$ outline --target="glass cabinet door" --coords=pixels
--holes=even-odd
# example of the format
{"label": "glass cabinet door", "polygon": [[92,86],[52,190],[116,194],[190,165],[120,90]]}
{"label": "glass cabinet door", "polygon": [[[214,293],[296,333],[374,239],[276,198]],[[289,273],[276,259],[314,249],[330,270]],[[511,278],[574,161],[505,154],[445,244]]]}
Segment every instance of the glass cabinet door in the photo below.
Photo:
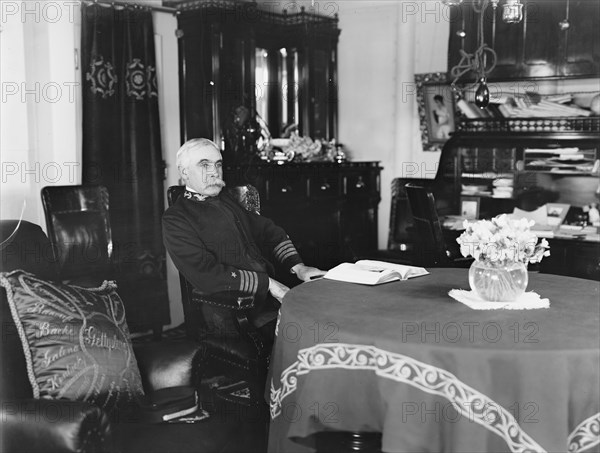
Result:
{"label": "glass cabinet door", "polygon": [[257,113],[267,124],[272,137],[279,137],[285,134],[286,129],[299,122],[299,88],[298,67],[299,61],[297,49],[284,47],[268,49],[257,47],[255,59],[255,72],[256,88],[255,92]]}
{"label": "glass cabinet door", "polygon": [[436,194],[436,201],[439,197],[439,209],[443,209],[443,214],[460,214],[461,200],[476,198],[479,202],[479,217],[489,217],[513,209],[517,194],[515,184],[515,174],[517,163],[517,148],[509,146],[455,146],[443,152],[438,175],[441,185]]}

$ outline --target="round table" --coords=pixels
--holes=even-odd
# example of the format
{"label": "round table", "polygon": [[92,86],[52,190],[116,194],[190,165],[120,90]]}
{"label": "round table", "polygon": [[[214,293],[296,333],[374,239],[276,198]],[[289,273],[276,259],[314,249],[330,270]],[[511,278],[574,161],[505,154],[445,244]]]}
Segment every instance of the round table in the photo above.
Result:
{"label": "round table", "polygon": [[268,382],[271,417],[269,452],[310,451],[312,433],[329,430],[382,432],[382,450],[391,452],[440,451],[593,451],[598,448],[600,425],[600,282],[531,272],[528,289],[550,300],[550,308],[533,310],[474,310],[449,297],[447,292],[454,288],[468,289],[467,269],[431,269],[427,276],[375,286],[366,286],[323,279],[296,286],[284,297]]}

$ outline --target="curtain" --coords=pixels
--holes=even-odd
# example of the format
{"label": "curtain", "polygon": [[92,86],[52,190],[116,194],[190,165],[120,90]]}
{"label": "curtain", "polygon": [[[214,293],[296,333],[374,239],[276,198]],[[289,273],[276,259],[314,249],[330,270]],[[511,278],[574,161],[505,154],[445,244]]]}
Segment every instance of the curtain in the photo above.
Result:
{"label": "curtain", "polygon": [[[82,3],[83,127],[83,184],[103,184],[109,191],[111,224],[113,236],[113,257],[117,267],[117,282],[125,291],[127,286],[136,289],[136,300],[145,290],[155,300],[153,308],[147,300],[136,306],[133,294],[128,301],[120,292],[128,309],[128,318],[140,328],[157,321],[150,319],[156,315],[162,318],[162,323],[168,322],[168,305],[164,264],[165,256],[161,231],[161,218],[164,208],[164,165],[162,160],[153,26],[151,10],[139,7],[121,7]],[[153,314],[147,312],[154,309],[159,311]]]}

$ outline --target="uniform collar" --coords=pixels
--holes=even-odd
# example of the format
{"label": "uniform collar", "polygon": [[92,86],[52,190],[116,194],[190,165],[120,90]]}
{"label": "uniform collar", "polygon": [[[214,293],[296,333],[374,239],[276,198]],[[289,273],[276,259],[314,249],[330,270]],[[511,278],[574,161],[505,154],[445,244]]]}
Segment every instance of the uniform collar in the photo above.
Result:
{"label": "uniform collar", "polygon": [[210,197],[203,195],[202,195],[193,189],[188,186],[186,186],[184,193],[184,198],[200,202],[205,201]]}

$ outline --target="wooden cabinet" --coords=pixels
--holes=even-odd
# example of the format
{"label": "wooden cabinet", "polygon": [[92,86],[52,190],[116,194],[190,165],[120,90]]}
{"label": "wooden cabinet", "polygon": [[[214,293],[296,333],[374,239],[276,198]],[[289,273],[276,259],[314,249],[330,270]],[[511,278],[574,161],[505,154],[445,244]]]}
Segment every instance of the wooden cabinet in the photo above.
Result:
{"label": "wooden cabinet", "polygon": [[[568,204],[570,208],[563,223],[579,225],[584,214],[583,207],[592,203],[600,203],[600,116],[587,118],[478,120],[464,121],[459,131],[447,142],[442,151],[438,173],[435,180],[431,182],[440,215],[459,215],[461,198],[476,199],[479,203],[479,218],[490,218],[502,213],[512,212],[515,206],[528,212],[548,203]],[[551,241],[551,256],[542,260],[541,271],[587,278],[598,278],[600,274],[599,254],[600,246],[598,242],[575,239],[555,238]],[[512,194],[494,193],[495,184],[499,179],[513,186]]]}
{"label": "wooden cabinet", "polygon": [[[584,215],[582,207],[600,201],[599,171],[600,161],[600,117],[578,118],[558,118],[519,118],[464,120],[453,136],[444,146],[436,179],[430,183],[440,214],[460,214],[461,197],[475,198],[479,203],[479,218],[489,218],[504,212],[511,212],[515,207],[530,210],[547,203],[563,203],[571,205],[565,222],[577,224]],[[600,44],[596,36],[600,23],[600,1],[556,0],[548,1],[522,0],[524,17],[519,24],[507,24],[502,21],[502,0],[496,10],[489,6],[479,14],[476,10],[482,2],[468,0],[452,8],[448,60],[448,69],[454,67],[462,59],[461,51],[472,54],[479,46],[477,33],[481,16],[484,42],[497,53],[496,68],[488,75],[489,80],[521,80],[535,78],[579,78],[600,76]],[[546,272],[597,279],[600,274],[598,257],[599,246],[597,242],[556,238],[551,240],[552,255],[541,262],[540,270]],[[512,195],[495,194],[494,183],[499,180],[509,181],[513,188]],[[562,148],[577,148],[577,160],[556,151]],[[473,81],[477,76],[471,72],[464,77]]]}
{"label": "wooden cabinet", "polygon": [[332,163],[291,163],[282,165],[268,164],[244,167],[229,167],[225,169],[225,179],[228,185],[253,184],[260,193],[261,213],[285,229],[298,249],[306,264],[326,269],[377,248],[377,215],[380,198],[380,167],[378,162],[351,162],[342,164]]}
{"label": "wooden cabinet", "polygon": [[178,15],[178,29],[180,92],[181,134],[182,142],[195,137],[204,137],[220,141],[223,129],[232,116],[233,109],[241,104],[250,107],[249,101],[254,95],[254,79],[252,71],[252,57],[254,50],[254,40],[251,28],[233,14],[228,14],[217,7],[210,5],[202,8],[192,9]]}
{"label": "wooden cabinet", "polygon": [[[205,137],[220,141],[223,136],[227,137],[234,118],[234,110],[240,106],[247,107],[253,116],[257,106],[257,98],[266,99],[263,115],[273,137],[279,137],[284,126],[294,123],[298,125],[301,135],[329,140],[337,136],[337,46],[339,33],[337,16],[319,16],[302,10],[297,14],[280,14],[259,9],[257,3],[225,1],[219,2],[190,1],[173,3],[179,10],[178,19],[181,131],[181,142],[194,137]],[[267,76],[256,82],[257,54],[259,48],[265,55]],[[228,139],[224,141],[227,148],[234,148]]]}
{"label": "wooden cabinet", "polygon": [[[522,205],[526,209],[549,202],[565,203],[576,209],[598,201],[600,153],[600,117],[558,119],[520,118],[463,121],[459,131],[445,144],[442,153],[436,181],[443,189],[439,195],[449,209],[457,213],[460,197],[470,192],[481,199],[480,217],[492,216],[513,206]],[[499,179],[508,180],[513,188],[512,196],[505,198],[493,194],[494,184]]]}
{"label": "wooden cabinet", "polygon": [[[489,80],[513,80],[526,78],[567,76],[592,77],[600,75],[600,44],[597,38],[597,31],[600,27],[600,2],[596,1],[555,0],[542,2],[535,0],[522,0],[524,19],[518,24],[507,24],[502,21],[502,2],[495,12],[489,5],[483,13],[483,25],[484,41],[497,53],[497,66],[489,76]],[[467,1],[459,6],[453,7],[449,44],[448,69],[453,67],[461,60],[460,49],[472,54],[479,45],[477,34],[479,16],[473,8],[473,4],[478,5],[478,1]],[[569,27],[562,30],[559,23],[568,18]],[[475,79],[475,74],[468,74],[468,78]]]}

